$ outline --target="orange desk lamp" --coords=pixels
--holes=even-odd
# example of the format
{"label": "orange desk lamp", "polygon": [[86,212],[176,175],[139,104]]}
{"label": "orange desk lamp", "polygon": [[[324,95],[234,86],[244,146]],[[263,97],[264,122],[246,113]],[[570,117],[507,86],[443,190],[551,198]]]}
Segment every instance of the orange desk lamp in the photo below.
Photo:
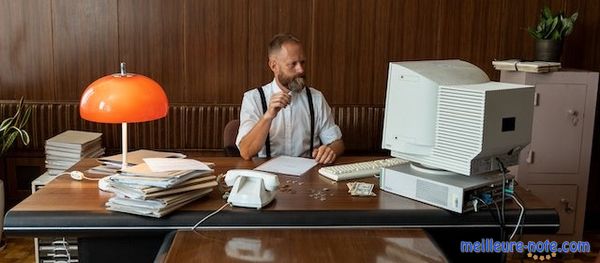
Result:
{"label": "orange desk lamp", "polygon": [[122,123],[122,164],[121,169],[127,168],[127,123],[143,122],[158,119],[166,116],[168,112],[168,100],[164,91],[158,83],[148,77],[138,74],[126,73],[125,68],[125,63],[120,63],[121,72],[105,76],[95,81],[86,88],[82,95],[80,103],[80,114],[82,118],[90,121],[102,123]]}

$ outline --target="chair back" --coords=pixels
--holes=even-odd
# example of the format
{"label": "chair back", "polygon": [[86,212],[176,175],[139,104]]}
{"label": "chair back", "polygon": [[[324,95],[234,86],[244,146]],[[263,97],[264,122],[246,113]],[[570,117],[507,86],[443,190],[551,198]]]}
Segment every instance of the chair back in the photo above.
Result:
{"label": "chair back", "polygon": [[236,120],[232,120],[227,123],[224,129],[223,138],[223,145],[226,157],[227,156],[240,156],[240,153],[235,142],[237,136],[240,123],[239,119],[234,119]]}

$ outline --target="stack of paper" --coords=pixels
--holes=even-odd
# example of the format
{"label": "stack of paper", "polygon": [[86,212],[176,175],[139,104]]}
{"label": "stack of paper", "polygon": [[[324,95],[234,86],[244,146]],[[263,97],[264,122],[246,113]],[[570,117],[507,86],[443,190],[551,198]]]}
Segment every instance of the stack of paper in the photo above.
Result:
{"label": "stack of paper", "polygon": [[46,167],[49,175],[57,175],[69,168],[80,160],[80,159],[89,157],[91,158],[100,156],[104,154],[104,148],[101,147],[101,133],[68,130],[47,140],[45,145],[46,157]]}
{"label": "stack of paper", "polygon": [[[186,155],[181,153],[171,152],[163,152],[151,150],[141,149],[131,152],[127,152],[127,160],[128,166],[136,165],[144,163],[144,158],[186,158]],[[117,171],[121,169],[122,154],[115,155],[106,157],[98,158],[98,161],[102,164],[92,168],[85,172],[96,174],[107,175],[111,175],[117,173]]]}
{"label": "stack of paper", "polygon": [[559,70],[561,67],[561,62],[530,61],[522,61],[515,59],[511,59],[509,60],[493,61],[492,64],[496,70],[511,71],[519,71],[539,73],[550,72]]}
{"label": "stack of paper", "polygon": [[188,159],[177,159],[175,163],[173,159],[163,158],[149,158],[143,163],[126,169],[119,174],[109,176],[108,183],[108,189],[116,195],[105,204],[108,210],[116,211],[158,218],[173,211],[178,208],[210,193],[217,184],[213,171],[209,166],[199,161]]}

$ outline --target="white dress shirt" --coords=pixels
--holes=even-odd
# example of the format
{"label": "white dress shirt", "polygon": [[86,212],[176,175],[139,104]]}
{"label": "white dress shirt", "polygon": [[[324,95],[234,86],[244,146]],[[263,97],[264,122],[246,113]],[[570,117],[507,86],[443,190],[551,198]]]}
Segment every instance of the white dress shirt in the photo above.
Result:
{"label": "white dress shirt", "polygon": [[[310,111],[306,91],[303,89],[296,92],[292,92],[290,105],[280,110],[274,119],[272,120],[269,133],[271,156],[277,156],[281,155],[294,156],[311,157],[310,148]],[[340,129],[334,122],[331,110],[322,93],[316,89],[310,88],[314,107],[315,129],[315,136],[313,142],[315,150],[322,144],[329,144],[342,137]],[[263,110],[259,92],[256,88],[245,92],[242,102],[240,114],[240,126],[236,140],[236,144],[239,149],[240,142],[250,131],[263,116]],[[271,95],[282,92],[275,80],[270,83],[262,87],[265,94],[266,102],[268,107]],[[259,157],[266,157],[266,151],[264,145],[258,153]]]}

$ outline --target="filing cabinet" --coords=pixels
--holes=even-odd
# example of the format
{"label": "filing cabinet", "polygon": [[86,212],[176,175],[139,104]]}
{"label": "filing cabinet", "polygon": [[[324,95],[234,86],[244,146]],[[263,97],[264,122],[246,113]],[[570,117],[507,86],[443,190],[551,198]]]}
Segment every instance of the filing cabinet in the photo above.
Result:
{"label": "filing cabinet", "polygon": [[582,240],[590,168],[599,73],[595,72],[576,70],[563,70],[549,73],[502,72],[500,81],[531,85],[535,85],[534,113],[531,144],[521,152],[518,170],[517,180],[519,184],[539,197],[547,204],[553,206],[558,212],[561,225],[557,235],[552,238],[559,240]]}

